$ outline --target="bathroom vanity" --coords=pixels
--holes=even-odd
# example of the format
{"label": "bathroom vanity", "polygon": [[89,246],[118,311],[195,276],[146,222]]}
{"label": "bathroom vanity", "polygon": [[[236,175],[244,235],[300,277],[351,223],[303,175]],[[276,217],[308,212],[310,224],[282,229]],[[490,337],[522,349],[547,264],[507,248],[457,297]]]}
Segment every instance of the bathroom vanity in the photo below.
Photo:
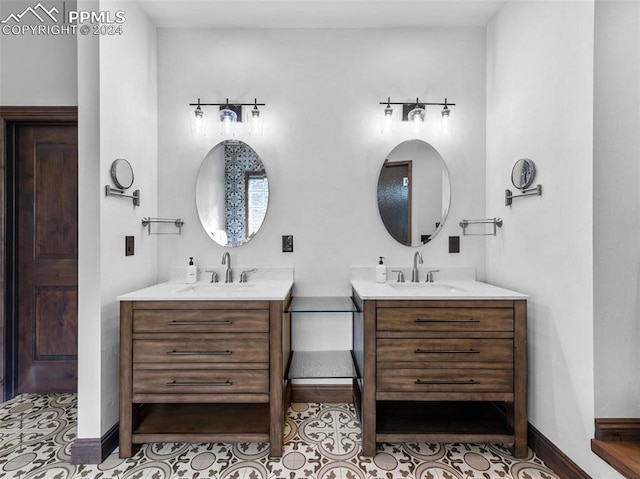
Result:
{"label": "bathroom vanity", "polygon": [[179,283],[164,283],[119,297],[120,301],[120,416],[119,432],[120,457],[131,457],[142,442],[270,442],[270,456],[281,456],[283,451],[284,422],[290,395],[290,386],[285,374],[291,352],[290,335],[290,317],[286,310],[291,297],[292,280],[253,284],[219,284],[199,283],[187,286]]}
{"label": "bathroom vanity", "polygon": [[527,455],[527,354],[526,295],[474,281],[430,283],[377,284],[371,281],[352,281],[353,297],[360,311],[354,314],[353,347],[358,376],[354,381],[354,402],[361,421],[364,456],[375,456],[378,442],[486,442],[507,444],[516,458]]}

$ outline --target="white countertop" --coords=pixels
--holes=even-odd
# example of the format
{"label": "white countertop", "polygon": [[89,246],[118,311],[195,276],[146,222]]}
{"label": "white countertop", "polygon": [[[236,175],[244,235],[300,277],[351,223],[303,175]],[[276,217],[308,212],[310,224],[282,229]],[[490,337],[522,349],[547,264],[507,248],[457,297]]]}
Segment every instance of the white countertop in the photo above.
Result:
{"label": "white countertop", "polygon": [[271,280],[262,282],[234,283],[221,283],[199,282],[193,284],[171,281],[159,284],[131,292],[117,297],[121,301],[206,301],[237,300],[241,301],[252,300],[284,300],[293,287],[293,280]]}
{"label": "white countertop", "polygon": [[515,300],[528,299],[527,295],[478,281],[462,280],[446,280],[429,283],[424,282],[416,283],[407,282],[403,283],[389,282],[383,283],[367,280],[354,280],[350,281],[354,290],[362,300],[418,300],[422,299],[429,300],[437,299],[452,300]]}

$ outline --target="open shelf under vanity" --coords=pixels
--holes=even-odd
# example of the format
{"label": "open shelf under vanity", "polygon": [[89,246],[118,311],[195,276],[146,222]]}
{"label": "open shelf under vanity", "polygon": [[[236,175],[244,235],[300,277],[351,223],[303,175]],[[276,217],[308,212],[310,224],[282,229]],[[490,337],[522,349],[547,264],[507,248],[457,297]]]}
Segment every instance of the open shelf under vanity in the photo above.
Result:
{"label": "open shelf under vanity", "polygon": [[[324,379],[328,378],[339,379],[352,379],[357,377],[351,350],[309,351],[297,351],[292,351],[292,358],[288,375],[288,379]],[[346,313],[352,314],[358,311],[351,298],[347,296],[338,297],[293,297],[286,312],[291,313],[323,313],[327,314]]]}
{"label": "open shelf under vanity", "polygon": [[269,403],[152,403],[141,406],[139,413],[139,424],[132,434],[132,442],[138,444],[155,442],[268,442],[270,421]]}
{"label": "open shelf under vanity", "polygon": [[454,436],[456,441],[465,441],[468,435],[468,441],[500,443],[509,442],[513,436],[513,431],[508,429],[503,412],[495,405],[489,402],[465,401],[377,401],[377,415],[378,419],[376,437],[376,442],[450,442]]}

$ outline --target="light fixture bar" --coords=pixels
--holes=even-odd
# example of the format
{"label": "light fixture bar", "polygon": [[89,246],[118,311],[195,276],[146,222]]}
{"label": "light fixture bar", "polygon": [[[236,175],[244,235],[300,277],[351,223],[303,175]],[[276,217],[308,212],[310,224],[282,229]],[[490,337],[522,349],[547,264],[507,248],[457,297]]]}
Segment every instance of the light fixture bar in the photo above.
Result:
{"label": "light fixture bar", "polygon": [[188,105],[192,107],[196,107],[191,118],[191,130],[194,135],[206,136],[206,117],[203,107],[215,107],[219,110],[216,116],[220,126],[220,132],[222,135],[235,136],[236,125],[243,122],[243,107],[252,107],[246,121],[249,121],[249,134],[253,134],[262,135],[262,122],[261,113],[258,107],[265,107],[266,103],[258,103],[256,97],[253,102],[230,102],[227,97],[224,102],[202,102],[198,96],[197,103],[189,103]]}
{"label": "light fixture bar", "polygon": [[380,119],[381,127],[381,132],[384,134],[394,131],[394,113],[392,105],[402,105],[398,116],[398,120],[404,122],[409,122],[412,135],[421,135],[424,130],[424,125],[427,117],[426,112],[428,106],[442,106],[443,108],[440,113],[441,117],[441,132],[448,135],[450,128],[449,124],[451,111],[449,108],[455,106],[455,103],[449,103],[447,96],[443,102],[423,102],[417,97],[415,102],[392,102],[388,96],[387,101],[380,101],[379,104],[385,106],[384,111],[384,116]]}
{"label": "light fixture bar", "polygon": [[[247,103],[227,102],[221,103],[205,103],[200,102],[196,103],[189,103],[189,106],[245,106],[266,106],[266,103],[259,103],[255,102]],[[450,102],[449,105],[453,105]]]}
{"label": "light fixture bar", "polygon": [[[416,102],[399,102],[383,101],[378,103],[384,105],[409,105],[413,106],[417,104],[421,105],[432,106],[455,106],[455,103],[451,103],[446,100],[443,102],[435,103],[425,102],[419,101],[418,98]],[[196,103],[191,105],[196,106]],[[200,104],[203,105],[205,104]]]}
{"label": "light fixture bar", "polygon": [[[391,102],[389,96],[387,100],[379,102],[380,105],[386,105],[385,112],[392,112],[391,105],[401,105],[402,107],[400,119],[404,122],[410,121],[411,112],[420,113],[421,122],[424,122],[424,111],[427,106],[442,106],[444,107],[441,113],[444,121],[448,120],[450,112],[449,107],[457,105],[454,103],[449,103],[447,98],[445,98],[444,102],[422,102],[417,97],[415,102]],[[385,130],[389,130],[388,126]]]}
{"label": "light fixture bar", "polygon": [[197,118],[203,118],[203,113],[201,107],[208,106],[215,106],[220,107],[221,112],[228,113],[227,109],[232,111],[238,116],[231,122],[242,122],[242,107],[249,106],[253,107],[256,112],[258,106],[266,106],[266,103],[258,103],[256,98],[253,103],[235,102],[229,102],[228,97],[225,102],[205,103],[201,102],[199,97],[197,103],[189,103],[189,106],[196,106],[195,114]]}

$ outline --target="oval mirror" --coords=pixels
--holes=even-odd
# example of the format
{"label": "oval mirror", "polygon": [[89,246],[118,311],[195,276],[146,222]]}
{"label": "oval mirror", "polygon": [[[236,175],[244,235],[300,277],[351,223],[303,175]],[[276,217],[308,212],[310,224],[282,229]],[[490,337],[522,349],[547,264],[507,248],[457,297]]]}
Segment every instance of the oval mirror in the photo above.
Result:
{"label": "oval mirror", "polygon": [[528,159],[519,159],[515,164],[513,168],[511,177],[513,185],[517,188],[521,190],[525,189],[531,186],[535,178],[535,172],[536,174],[535,166],[532,160]]}
{"label": "oval mirror", "polygon": [[112,180],[117,187],[118,188],[125,190],[132,186],[134,179],[133,169],[130,164],[126,159],[121,158],[113,161],[111,168],[111,174]]}
{"label": "oval mirror", "polygon": [[450,201],[450,183],[448,171],[444,160],[434,147],[421,140],[407,140],[396,146],[389,154],[382,165],[378,180],[377,193],[378,208],[382,220],[389,234],[397,241],[404,245],[416,247],[425,244],[433,239],[442,228],[447,217]]}
{"label": "oval mirror", "polygon": [[263,164],[257,153],[247,144],[238,140],[227,140],[220,143],[210,150],[202,162],[196,181],[196,205],[201,224],[209,236],[221,246],[234,247],[240,246],[251,240],[259,230],[264,220],[267,211],[269,196],[269,187],[267,175]]}

